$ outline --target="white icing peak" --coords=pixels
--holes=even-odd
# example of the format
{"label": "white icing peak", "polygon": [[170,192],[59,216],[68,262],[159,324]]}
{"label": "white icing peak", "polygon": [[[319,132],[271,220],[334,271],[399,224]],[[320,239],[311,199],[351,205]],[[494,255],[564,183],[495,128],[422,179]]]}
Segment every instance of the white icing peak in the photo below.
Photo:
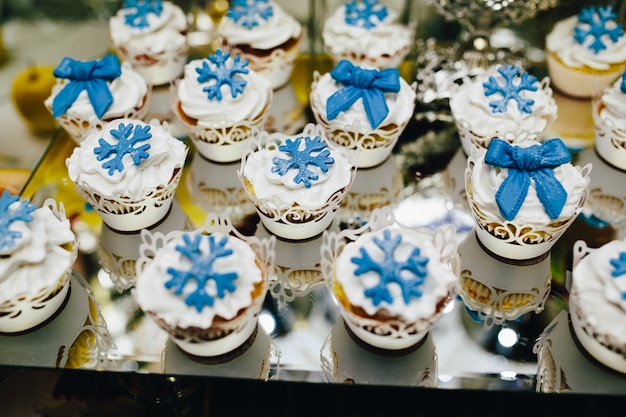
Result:
{"label": "white icing peak", "polygon": [[[393,316],[397,316],[411,322],[430,318],[437,313],[437,305],[441,300],[449,295],[457,280],[456,276],[441,263],[441,255],[434,245],[430,236],[414,231],[389,227],[362,235],[355,241],[347,244],[337,260],[335,276],[350,303],[363,308],[371,316],[380,311]],[[398,280],[406,283],[415,280],[415,285],[407,285],[405,292],[397,282],[382,280],[381,270],[390,266],[395,269]],[[374,294],[381,294],[387,293],[390,301],[386,300],[376,303]],[[396,246],[388,244],[395,239],[399,240]],[[409,259],[413,260],[416,267],[411,269]],[[408,289],[414,293],[407,297]]]}
{"label": "white icing peak", "polygon": [[606,121],[610,120],[611,124],[611,128],[618,128],[622,130],[626,130],[626,94],[620,89],[623,82],[623,78],[619,77],[610,88],[605,89],[602,93],[601,100],[603,102],[604,106],[600,113],[601,118]]}
{"label": "white icing peak", "polygon": [[[193,327],[207,328],[211,327],[216,316],[229,320],[235,318],[242,309],[251,305],[254,286],[264,279],[261,271],[257,265],[254,251],[242,240],[220,233],[212,233],[213,247],[208,236],[199,231],[185,234],[170,241],[158,251],[153,261],[146,265],[138,277],[136,285],[136,297],[141,308],[156,315],[171,325],[184,328]],[[198,295],[198,285],[202,285],[208,297],[213,300],[213,305],[205,304],[199,310],[194,304],[184,301],[190,296]],[[194,265],[194,258],[187,255],[176,247],[189,247],[186,238],[193,243],[197,238],[199,243],[197,257],[203,260]],[[223,248],[232,251],[224,256],[216,256],[212,262],[206,262],[223,241]],[[228,290],[224,290],[221,296],[217,293],[221,290],[222,274],[226,274],[226,280],[232,284]],[[178,272],[188,279],[181,281],[173,278]],[[176,289],[180,283],[180,294],[176,294]],[[202,263],[201,270],[196,267]]]}

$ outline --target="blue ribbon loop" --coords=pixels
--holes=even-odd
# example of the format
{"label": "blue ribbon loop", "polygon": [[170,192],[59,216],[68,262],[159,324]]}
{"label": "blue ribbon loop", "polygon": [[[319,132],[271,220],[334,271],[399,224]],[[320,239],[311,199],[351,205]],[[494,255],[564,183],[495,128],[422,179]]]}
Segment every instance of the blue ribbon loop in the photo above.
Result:
{"label": "blue ribbon loop", "polygon": [[554,138],[546,141],[542,144],[534,145],[525,148],[511,145],[507,142],[500,139],[494,138],[490,143],[484,159],[487,164],[508,169],[508,176],[502,183],[496,193],[496,201],[503,216],[507,221],[515,218],[525,199],[532,179],[535,183],[537,195],[551,219],[557,219],[567,199],[567,192],[555,176],[552,169],[571,161],[571,153],[560,139]]}
{"label": "blue ribbon loop", "polygon": [[119,59],[114,54],[110,54],[99,60],[88,61],[82,62],[66,57],[61,62],[55,69],[53,73],[57,78],[62,78],[70,80],[56,96],[53,100],[53,116],[57,117],[65,113],[70,106],[74,103],[82,91],[87,91],[88,96],[94,110],[98,118],[101,118],[106,112],[113,102],[113,97],[109,89],[107,82],[115,79],[121,75],[121,69]]}
{"label": "blue ribbon loop", "polygon": [[358,99],[362,98],[368,119],[372,128],[378,127],[387,116],[389,110],[384,97],[384,92],[392,92],[396,93],[400,91],[400,77],[397,68],[389,68],[381,70],[365,69],[355,66],[346,60],[341,60],[330,74],[334,79],[345,86],[330,96],[327,101],[327,120],[334,120],[341,112],[350,108]]}

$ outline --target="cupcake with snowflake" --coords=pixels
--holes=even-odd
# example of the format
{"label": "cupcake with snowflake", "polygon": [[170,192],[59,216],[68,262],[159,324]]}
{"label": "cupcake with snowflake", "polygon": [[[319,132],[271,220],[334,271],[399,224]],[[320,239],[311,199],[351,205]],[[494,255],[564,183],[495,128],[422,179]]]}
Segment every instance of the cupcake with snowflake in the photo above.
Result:
{"label": "cupcake with snowflake", "polygon": [[398,139],[412,117],[416,99],[415,84],[409,85],[400,75],[396,68],[389,68],[378,70],[371,67],[358,67],[346,60],[341,60],[332,71],[323,75],[315,72],[310,95],[310,106],[316,121],[323,127],[329,140],[345,149],[358,155],[357,166],[363,169],[379,165],[389,157]]}
{"label": "cupcake with snowflake", "polygon": [[240,160],[247,146],[247,140],[252,136],[254,129],[263,127],[271,106],[273,94],[270,84],[265,78],[248,67],[248,61],[239,56],[218,50],[204,59],[193,60],[185,66],[184,77],[172,88],[173,109],[186,128],[199,153],[209,160],[220,162],[231,162]]}
{"label": "cupcake with snowflake", "polygon": [[626,120],[624,116],[626,113],[626,73],[625,73],[614,82],[612,86],[604,89],[594,96],[592,106],[595,135],[595,149],[602,158],[612,166],[622,170],[626,170]]}
{"label": "cupcake with snowflake", "polygon": [[103,130],[87,136],[66,160],[69,177],[82,197],[91,205],[109,227],[118,231],[136,231],[152,226],[165,217],[171,206],[182,172],[188,149],[183,142],[173,137],[169,131],[166,123],[162,125],[154,119],[150,124],[134,119],[118,119],[104,126]]}
{"label": "cupcake with snowflake", "polygon": [[62,205],[58,207],[53,200],[46,200],[40,208],[5,190],[0,197],[0,333],[16,333],[28,331],[44,323],[62,308],[69,293],[71,272],[77,255],[77,242]]}
{"label": "cupcake with snowflake", "polygon": [[474,79],[466,81],[452,92],[449,102],[451,112],[456,124],[464,153],[470,156],[474,147],[483,152],[487,149],[492,138],[500,138],[512,143],[527,139],[542,140],[545,133],[557,118],[558,109],[547,77],[540,82],[531,74],[516,66],[508,65],[493,67]]}
{"label": "cupcake with snowflake", "polygon": [[265,132],[257,134],[243,158],[238,174],[242,184],[259,215],[264,226],[272,233],[283,238],[297,240],[305,239],[318,235],[330,225],[345,195],[352,183],[356,173],[353,163],[340,149],[329,146],[322,128],[318,125],[308,124],[301,134],[290,136],[277,133],[270,135]]}
{"label": "cupcake with snowflake", "polygon": [[144,79],[127,63],[121,64],[115,55],[110,54],[98,60],[80,61],[66,56],[52,72],[57,80],[44,104],[66,132],[78,143],[89,134],[101,130],[106,123],[119,118],[142,118],[147,114],[151,89]]}
{"label": "cupcake with snowflake", "polygon": [[398,13],[394,10],[380,4],[378,0],[367,0],[359,1],[353,0],[345,3],[337,8],[323,24],[322,35],[324,46],[333,58],[336,64],[344,58],[356,65],[366,65],[375,67],[380,69],[399,66],[410,51],[413,39],[413,32],[411,28],[398,22]]}
{"label": "cupcake with snowflake", "polygon": [[250,68],[268,79],[272,88],[277,89],[288,83],[301,47],[301,43],[304,32],[299,22],[285,11],[279,4],[271,0],[235,0],[230,2],[230,6],[218,27],[218,32],[222,40],[222,47],[234,54],[241,55],[244,59],[250,62]]}
{"label": "cupcake with snowflake", "polygon": [[187,58],[188,46],[187,36],[188,24],[186,15],[178,5],[172,2],[157,0],[125,0],[123,7],[118,10],[116,14],[109,19],[109,36],[115,52],[124,60],[130,62],[135,69],[141,74],[150,85],[156,86],[168,84],[181,76]]}
{"label": "cupcake with snowflake", "polygon": [[257,328],[257,318],[263,304],[273,263],[273,250],[274,238],[260,240],[254,237],[244,237],[233,230],[227,231],[227,222],[210,214],[215,229],[211,230],[198,230],[190,232],[173,232],[156,239],[145,231],[137,265],[137,282],[133,293],[141,309],[169,334],[170,338],[185,352],[194,356],[205,357],[222,355],[237,349],[253,336]]}
{"label": "cupcake with snowflake", "polygon": [[465,173],[465,186],[468,202],[474,218],[477,236],[480,242],[488,251],[504,258],[517,260],[534,259],[547,253],[583,209],[588,193],[590,163],[582,168],[571,164],[571,154],[562,141],[556,137],[540,143],[531,140],[514,144],[495,138],[490,143],[486,153],[470,155]]}
{"label": "cupcake with snowflake", "polygon": [[546,38],[547,67],[554,86],[560,91],[567,95],[580,98],[590,98],[593,94],[610,85],[626,68],[626,40],[622,24],[617,21],[618,17],[612,7],[607,5],[582,8],[580,13],[557,22]]}
{"label": "cupcake with snowflake", "polygon": [[440,317],[446,305],[452,300],[458,279],[456,273],[458,262],[452,227],[444,227],[433,231],[410,229],[396,223],[390,210],[377,210],[373,212],[369,223],[360,229],[325,233],[321,249],[322,259],[322,270],[327,286],[339,305],[342,317],[350,332],[365,343],[381,349],[400,350],[414,346],[422,340]]}

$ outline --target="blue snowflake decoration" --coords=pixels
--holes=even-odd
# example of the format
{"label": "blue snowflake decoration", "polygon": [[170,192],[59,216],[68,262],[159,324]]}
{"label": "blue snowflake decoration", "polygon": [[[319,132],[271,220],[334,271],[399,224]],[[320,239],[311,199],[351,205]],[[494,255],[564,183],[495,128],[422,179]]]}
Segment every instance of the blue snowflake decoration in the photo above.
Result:
{"label": "blue snowflake decoration", "polygon": [[316,180],[320,177],[317,173],[309,169],[310,165],[316,166],[324,173],[328,171],[330,166],[334,165],[334,158],[330,156],[330,151],[319,135],[312,138],[308,137],[304,137],[305,145],[303,150],[300,151],[301,137],[294,139],[287,139],[284,144],[279,146],[279,150],[284,152],[292,156],[288,159],[274,157],[272,161],[274,165],[271,169],[271,172],[284,176],[289,170],[294,169],[298,170],[293,180],[295,184],[303,184],[306,188],[310,188],[312,184],[311,182]]}
{"label": "blue snowflake decoration", "polygon": [[538,80],[533,76],[516,66],[506,65],[506,67],[499,67],[498,71],[504,79],[504,85],[500,85],[494,76],[490,76],[487,81],[483,83],[485,97],[495,94],[501,95],[503,99],[490,101],[489,105],[493,113],[506,113],[507,109],[507,105],[510,100],[514,100],[517,104],[518,111],[530,114],[535,100],[522,98],[520,94],[523,90],[530,91],[537,91],[538,87],[535,84]]}
{"label": "blue snowflake decoration", "polygon": [[207,57],[208,60],[215,65],[216,69],[212,69],[206,60],[202,60],[202,66],[195,69],[198,74],[197,81],[201,84],[215,79],[215,83],[202,89],[206,93],[209,100],[217,99],[218,101],[222,100],[221,86],[227,84],[230,88],[232,98],[235,98],[244,91],[247,82],[236,74],[248,74],[249,70],[247,68],[248,64],[248,60],[241,61],[239,54],[235,56],[231,65],[226,65],[231,53],[224,53],[218,49],[214,54]]}
{"label": "blue snowflake decoration", "polygon": [[24,200],[21,202],[17,209],[10,209],[10,206],[19,200],[19,196],[11,195],[8,190],[4,190],[0,198],[0,250],[4,250],[15,246],[16,240],[23,236],[21,232],[13,230],[10,228],[13,223],[20,221],[25,222],[29,222],[33,220],[31,213],[36,210],[36,206]]}
{"label": "blue snowflake decoration", "polygon": [[624,72],[621,78],[620,89],[621,92],[626,94],[626,72]]}
{"label": "blue snowflake decoration", "polygon": [[[211,279],[215,284],[218,298],[223,298],[227,291],[233,293],[236,289],[234,282],[238,276],[236,272],[228,272],[222,273],[215,270],[214,263],[219,258],[227,257],[233,255],[233,250],[226,247],[228,239],[225,235],[219,241],[212,235],[197,234],[193,238],[186,233],[183,237],[184,245],[176,245],[176,250],[192,262],[190,269],[184,271],[171,267],[166,270],[171,277],[164,285],[167,289],[171,289],[177,295],[181,295],[188,282],[194,280],[197,285],[194,291],[189,294],[185,299],[187,305],[195,307],[199,313],[206,306],[213,306],[215,300],[213,296],[207,292],[207,284]],[[199,247],[203,237],[209,240],[209,253],[204,255]]]}
{"label": "blue snowflake decoration", "polygon": [[[589,27],[583,27],[580,25],[574,28],[574,38],[581,46],[590,35],[594,40],[589,44],[589,48],[596,54],[607,47],[604,42],[607,36],[614,43],[618,41],[624,34],[622,24],[618,24],[614,21],[618,18],[611,6],[601,7],[593,7],[583,8],[578,16],[578,21],[583,24],[589,25]],[[610,28],[606,24],[613,21],[614,27]]]}
{"label": "blue snowflake decoration", "polygon": [[[114,156],[102,164],[102,168],[107,169],[109,176],[113,175],[115,171],[123,172],[124,168],[123,157],[127,154],[131,155],[135,166],[140,164],[141,160],[149,157],[148,149],[150,148],[150,144],[146,143],[136,147],[137,143],[148,140],[152,137],[150,130],[151,126],[131,123],[125,124],[121,122],[117,128],[110,131],[110,134],[117,139],[117,143],[111,144],[103,138],[99,139],[99,147],[95,147],[93,151],[98,161],[101,161],[112,156]],[[134,131],[131,138],[131,132],[135,126]]]}
{"label": "blue snowflake decoration", "polygon": [[268,2],[268,0],[233,0],[230,7],[227,12],[227,17],[231,18],[234,22],[238,23],[249,30],[259,25],[261,21],[265,20],[266,22],[273,14],[273,7]]}
{"label": "blue snowflake decoration", "polygon": [[363,0],[359,2],[354,0],[345,4],[345,20],[346,24],[353,26],[361,27],[366,29],[370,29],[376,27],[378,23],[383,21],[387,17],[388,13],[387,8],[378,4],[379,0]]}
{"label": "blue snowflake decoration", "polygon": [[613,277],[617,277],[626,274],[626,252],[620,252],[619,257],[615,259],[610,259],[610,263],[613,267],[612,275]]}
{"label": "blue snowflake decoration", "polygon": [[137,28],[144,28],[149,27],[148,16],[150,14],[154,14],[159,17],[163,8],[161,0],[126,0],[124,4],[124,9],[133,9],[125,15],[125,23],[129,26]]}
{"label": "blue snowflake decoration", "polygon": [[[361,257],[351,257],[351,262],[358,266],[353,273],[357,276],[373,271],[381,276],[378,285],[365,290],[364,295],[372,299],[373,305],[378,306],[382,301],[392,305],[393,300],[388,288],[389,284],[394,283],[400,286],[405,304],[410,302],[411,297],[422,297],[422,292],[420,288],[424,282],[427,272],[426,266],[429,260],[428,258],[420,255],[420,249],[416,247],[405,261],[395,260],[395,252],[403,240],[401,235],[391,236],[390,230],[384,230],[382,239],[374,238],[374,244],[384,253],[384,259],[380,262],[376,262],[364,248],[360,248]],[[402,271],[408,271],[411,276],[406,278],[402,276]]]}

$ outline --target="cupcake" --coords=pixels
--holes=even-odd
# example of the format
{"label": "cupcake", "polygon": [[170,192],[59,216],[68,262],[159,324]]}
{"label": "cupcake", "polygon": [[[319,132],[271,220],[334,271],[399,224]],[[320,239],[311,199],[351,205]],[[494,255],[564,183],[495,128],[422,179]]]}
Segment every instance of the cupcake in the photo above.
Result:
{"label": "cupcake", "polygon": [[617,15],[610,6],[600,7],[591,6],[582,9],[579,15],[569,17],[557,22],[546,38],[547,66],[553,85],[564,94],[580,98],[590,98],[594,93],[611,84],[626,68],[626,38],[621,24],[617,22]]}
{"label": "cupcake", "polygon": [[244,154],[238,175],[264,226],[272,233],[283,238],[295,240],[306,239],[322,233],[330,224],[353,180],[356,172],[348,157],[340,150],[328,146],[322,129],[319,125],[308,124],[302,133],[293,137],[277,133],[270,135],[264,132],[257,135],[249,150]]}
{"label": "cupcake", "polygon": [[470,209],[473,215],[478,239],[488,251],[504,258],[518,260],[538,258],[548,252],[581,211],[586,201],[591,165],[580,168],[571,164],[571,155],[561,140],[555,137],[540,144],[534,141],[523,141],[513,145],[494,137],[485,153],[476,152],[468,158],[468,166],[465,172],[465,187]]}
{"label": "cupcake", "polygon": [[[140,308],[157,323],[184,352],[199,357],[218,356],[233,351],[246,342],[253,334],[257,327],[257,318],[264,301],[271,267],[273,238],[268,241],[254,240],[216,230],[211,232],[197,230],[190,232],[173,232],[160,239],[151,238],[150,232],[144,232],[144,243],[140,249],[141,256],[137,264],[137,278],[134,294]],[[156,243],[161,242],[159,247],[152,247]],[[269,249],[263,253],[262,248]]]}
{"label": "cupcake", "polygon": [[412,30],[408,27],[397,22],[398,14],[397,12],[380,4],[378,0],[368,0],[360,1],[352,0],[338,7],[323,24],[322,35],[324,46],[336,63],[344,59],[349,61],[355,65],[363,65],[372,66],[380,69],[392,67],[399,67],[411,48],[413,37]]}
{"label": "cupcake", "polygon": [[186,15],[179,6],[172,2],[157,0],[125,0],[124,5],[116,14],[109,19],[109,36],[115,52],[125,61],[129,61],[132,65],[145,79],[150,85],[157,86],[167,84],[181,76],[187,58],[188,46],[187,38],[188,24]]}
{"label": "cupcake", "polygon": [[288,83],[297,57],[300,51],[303,34],[303,30],[299,22],[287,13],[275,2],[271,0],[235,0],[230,2],[230,6],[220,24],[218,30],[224,48],[234,54],[240,55],[250,63],[250,68],[268,79],[273,89],[277,89]]}
{"label": "cupcake", "polygon": [[101,130],[106,123],[119,118],[131,118],[142,119],[147,113],[148,109],[150,88],[144,79],[126,63],[120,65],[118,58],[114,55],[110,54],[99,60],[85,61],[78,61],[66,56],[55,69],[53,73],[57,80],[56,84],[52,89],[51,95],[43,103],[67,133],[78,143],[89,134]]}
{"label": "cupcake", "polygon": [[451,229],[432,232],[405,228],[392,224],[373,226],[372,222],[357,231],[346,230],[339,233],[325,233],[322,248],[322,269],[328,287],[339,305],[341,314],[349,330],[360,340],[374,347],[390,350],[406,349],[419,343],[430,330],[452,298],[458,278],[452,271],[456,245],[452,240]]}
{"label": "cupcake", "polygon": [[599,155],[608,163],[612,166],[622,170],[626,170],[626,120],[624,116],[626,113],[626,73],[625,73],[615,81],[612,86],[604,89],[593,98],[592,110],[595,132],[595,148]]}
{"label": "cupcake", "polygon": [[329,140],[349,150],[358,152],[357,167],[364,168],[376,166],[389,157],[399,137],[412,117],[416,98],[415,85],[409,85],[399,74],[396,68],[377,70],[372,68],[355,66],[346,60],[341,60],[332,71],[321,76],[316,71],[310,95],[310,106],[316,121],[323,127]]}
{"label": "cupcake", "polygon": [[451,112],[458,130],[465,155],[471,155],[473,146],[486,151],[491,139],[497,137],[512,143],[530,137],[540,140],[545,132],[557,118],[557,106],[550,87],[550,80],[546,77],[540,82],[532,75],[516,66],[508,65],[493,67],[474,79],[466,81],[452,92],[449,103]]}
{"label": "cupcake", "polygon": [[266,79],[248,68],[248,62],[239,56],[218,50],[204,59],[193,60],[185,66],[184,77],[173,87],[173,109],[183,124],[187,127],[189,134],[199,153],[209,160],[220,162],[231,162],[240,160],[255,127],[263,127],[272,102],[272,90]]}
{"label": "cupcake", "polygon": [[17,333],[31,330],[47,321],[60,310],[66,301],[70,287],[70,278],[74,262],[77,256],[77,242],[69,221],[65,216],[63,205],[58,208],[53,200],[46,200],[41,208],[34,205],[5,190],[0,197],[0,215],[2,227],[0,233],[0,333]]}
{"label": "cupcake", "polygon": [[118,119],[104,126],[102,132],[96,132],[86,137],[66,160],[69,177],[82,197],[88,202],[110,228],[119,231],[135,231],[152,226],[165,217],[170,208],[180,179],[188,148],[185,144],[171,135],[166,124],[162,125],[155,121],[149,124],[133,119]]}
{"label": "cupcake", "polygon": [[[626,241],[614,240],[596,249],[591,250],[573,266],[569,303],[572,327],[577,338],[584,350],[601,363],[610,368],[622,373],[626,373]],[[575,253],[585,253],[584,246],[579,241],[575,246]]]}

